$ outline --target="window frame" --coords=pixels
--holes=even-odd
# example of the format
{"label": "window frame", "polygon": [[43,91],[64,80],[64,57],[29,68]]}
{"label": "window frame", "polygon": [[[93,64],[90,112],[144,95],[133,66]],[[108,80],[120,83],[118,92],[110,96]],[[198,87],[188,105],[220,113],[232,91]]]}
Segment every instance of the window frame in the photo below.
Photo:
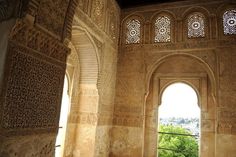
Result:
{"label": "window frame", "polygon": [[[135,18],[130,18],[132,19],[127,20],[125,24],[126,29],[125,30],[125,41],[124,41],[126,45],[133,44],[140,44],[141,40],[141,23],[139,19]],[[129,35],[132,30],[129,30],[128,26],[130,25],[128,24],[133,22],[133,21],[137,23],[135,24],[139,24],[139,34],[135,36],[138,36],[139,40],[137,42],[133,42],[129,41],[128,43],[128,37],[129,39],[128,33]]]}
{"label": "window frame", "polygon": [[[183,13],[181,17],[182,17],[182,26],[183,32],[182,37],[182,41],[204,41],[209,39],[212,38],[212,30],[209,28],[213,25],[212,24],[213,21],[211,20],[210,13],[206,8],[198,6],[187,9],[184,13]],[[203,15],[204,16],[205,30],[205,37],[193,38],[188,38],[188,17],[195,13],[199,13]]]}
{"label": "window frame", "polygon": [[[153,30],[154,28],[153,35],[154,33],[154,38],[152,39],[154,43],[171,43],[173,41],[173,37],[172,32],[173,32],[172,23],[173,22],[172,18],[168,15],[164,14],[159,14],[161,15],[156,16],[153,24],[154,25],[153,28],[154,26]],[[156,31],[157,30],[156,25],[158,18],[163,18],[161,17],[168,18],[169,22],[170,22],[169,26],[170,32],[169,37],[170,35],[170,41],[162,41],[160,42],[156,41],[156,34],[157,36]]]}
{"label": "window frame", "polygon": [[[133,15],[128,15],[127,17],[122,20],[121,25],[122,27],[120,28],[122,28],[120,41],[118,42],[122,45],[136,45],[143,44],[144,38],[144,17],[140,16],[142,15],[135,14],[131,14]],[[126,39],[127,35],[126,37],[127,29],[126,24],[129,20],[133,20],[131,19],[135,19],[139,20],[140,24],[140,42],[138,43],[134,43],[126,44]]]}
{"label": "window frame", "polygon": [[[236,35],[236,25],[235,28],[235,34],[231,34],[227,33],[226,35],[225,30],[225,24],[224,19],[225,21],[224,17],[226,13],[227,12],[231,11],[235,11],[235,16],[236,14],[236,8],[232,9],[234,8],[230,8],[225,10],[224,11],[222,15],[221,14],[222,18],[222,22],[221,20],[222,27],[221,27],[223,32],[221,32],[225,35],[223,36],[232,36]],[[236,15],[235,18],[236,20]]]}
{"label": "window frame", "polygon": [[[174,27],[177,27],[176,23],[176,19],[174,14],[168,11],[164,11],[166,10],[159,12],[158,12],[151,17],[151,34],[150,36],[152,45],[153,44],[168,44],[175,43],[176,41],[175,35],[176,31],[177,28]],[[161,16],[165,16],[169,18],[170,20],[170,42],[155,42],[155,35],[156,37],[155,31],[155,27],[156,19]]]}
{"label": "window frame", "polygon": [[[186,19],[187,34],[187,38],[190,39],[192,39],[205,38],[207,34],[207,31],[206,18],[204,14],[200,12],[194,12],[190,14],[189,14]],[[189,21],[192,16],[195,16],[193,15],[197,15],[202,17],[203,21],[204,28],[203,29],[204,36],[193,36],[189,37]]]}

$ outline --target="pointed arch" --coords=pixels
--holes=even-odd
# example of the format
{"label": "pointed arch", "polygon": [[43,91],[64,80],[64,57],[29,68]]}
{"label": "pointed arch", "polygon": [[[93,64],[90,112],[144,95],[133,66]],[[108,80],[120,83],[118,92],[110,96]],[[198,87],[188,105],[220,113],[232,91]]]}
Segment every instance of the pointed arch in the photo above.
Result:
{"label": "pointed arch", "polygon": [[[204,60],[199,57],[192,54],[186,53],[171,53],[173,54],[166,55],[162,57],[154,63],[152,65],[148,70],[146,80],[146,94],[144,100],[144,109],[143,115],[145,115],[145,120],[143,124],[144,140],[145,145],[144,150],[151,154],[153,151],[155,155],[156,154],[155,150],[157,146],[157,140],[152,138],[153,136],[157,136],[156,130],[159,124],[156,118],[158,117],[158,104],[159,106],[161,101],[160,99],[164,89],[169,85],[175,82],[183,82],[188,84],[199,94],[198,100],[198,104],[201,109],[201,113],[209,113],[209,107],[215,109],[217,105],[216,81],[213,70],[211,68]],[[201,142],[205,140],[205,131],[200,131],[204,138],[201,138]],[[213,124],[216,122],[212,119],[209,123]],[[208,120],[203,118],[200,122],[204,122]],[[208,100],[212,101],[210,104]],[[154,126],[154,122],[156,122]],[[152,147],[150,146],[155,145]]]}
{"label": "pointed arch", "polygon": [[153,74],[156,69],[167,60],[170,58],[177,56],[183,56],[191,58],[195,60],[199,63],[200,66],[201,64],[207,73],[210,80],[211,88],[212,93],[215,98],[216,94],[216,81],[213,70],[211,68],[205,61],[198,57],[191,54],[185,53],[174,53],[165,56],[161,58],[154,63],[150,69],[147,74],[146,81],[146,94],[148,95],[150,81]]}

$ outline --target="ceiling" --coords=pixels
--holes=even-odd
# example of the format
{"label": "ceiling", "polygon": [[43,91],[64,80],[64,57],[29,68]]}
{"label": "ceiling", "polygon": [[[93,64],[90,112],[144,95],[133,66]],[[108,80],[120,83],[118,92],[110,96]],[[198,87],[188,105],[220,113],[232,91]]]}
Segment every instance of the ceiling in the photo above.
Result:
{"label": "ceiling", "polygon": [[119,5],[122,9],[127,8],[139,6],[148,5],[154,4],[158,4],[170,2],[182,1],[180,0],[115,0],[117,1]]}

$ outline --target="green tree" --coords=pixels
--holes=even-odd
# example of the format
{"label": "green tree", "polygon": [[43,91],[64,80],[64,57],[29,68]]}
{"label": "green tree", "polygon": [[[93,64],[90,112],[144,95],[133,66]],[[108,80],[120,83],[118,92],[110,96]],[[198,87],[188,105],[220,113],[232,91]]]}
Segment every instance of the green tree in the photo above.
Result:
{"label": "green tree", "polygon": [[[168,134],[163,134],[159,133],[159,142],[158,157],[198,157],[198,142],[194,137],[190,136],[184,136]],[[161,125],[159,131],[162,132],[170,133],[187,134],[192,134],[187,130],[179,126],[167,125]],[[160,149],[163,148],[165,149]],[[170,150],[165,150],[168,149]]]}

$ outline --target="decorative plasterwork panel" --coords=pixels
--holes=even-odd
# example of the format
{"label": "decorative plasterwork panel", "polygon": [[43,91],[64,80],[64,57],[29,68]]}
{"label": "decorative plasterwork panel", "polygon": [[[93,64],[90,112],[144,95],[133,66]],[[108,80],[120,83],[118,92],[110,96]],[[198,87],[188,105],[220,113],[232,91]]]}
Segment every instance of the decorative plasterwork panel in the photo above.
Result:
{"label": "decorative plasterwork panel", "polygon": [[133,20],[129,20],[126,24],[126,30],[127,28],[126,35],[126,44],[139,43],[140,43],[140,29],[141,25],[139,20],[135,19],[131,19]]}
{"label": "decorative plasterwork panel", "polygon": [[155,25],[155,42],[170,42],[171,40],[171,23],[170,19],[166,16],[160,16],[162,17],[158,17],[156,20]]}
{"label": "decorative plasterwork panel", "polygon": [[50,157],[55,156],[55,151],[54,153],[55,147],[55,141],[54,136],[51,135],[53,134],[40,134],[42,135],[32,136],[16,136],[12,137],[8,140],[5,140],[1,141],[0,156],[3,157]]}
{"label": "decorative plasterwork panel", "polygon": [[93,20],[97,25],[97,26],[103,30],[104,28],[104,23],[105,25],[104,19],[105,5],[105,1],[103,0],[94,0],[92,6],[92,13],[91,17]]}
{"label": "decorative plasterwork panel", "polygon": [[108,28],[107,32],[108,34],[115,43],[118,39],[119,31],[119,12],[114,3],[112,0],[109,0],[108,3]]}
{"label": "decorative plasterwork panel", "polygon": [[65,64],[68,52],[71,50],[57,40],[36,28],[34,27],[30,27],[21,20],[17,20],[9,36],[8,50],[6,63],[8,63],[7,69],[5,70],[4,77],[4,84],[2,92],[0,96],[0,104],[2,109],[0,112],[0,132],[3,134],[31,134],[39,132],[45,132],[56,131],[61,99],[61,94],[65,70]]}
{"label": "decorative plasterwork panel", "polygon": [[61,37],[63,30],[65,17],[69,3],[69,0],[42,0],[40,3],[38,13],[36,17],[36,23],[38,24],[49,31],[58,36]]}
{"label": "decorative plasterwork panel", "polygon": [[204,16],[201,14],[199,13],[195,13],[193,14],[188,17],[188,36],[189,38],[196,37],[205,37],[205,29]]}
{"label": "decorative plasterwork panel", "polygon": [[224,34],[236,34],[236,10],[229,10],[231,11],[226,11],[223,16],[223,22],[224,30]]}
{"label": "decorative plasterwork panel", "polygon": [[15,41],[26,47],[30,48],[39,52],[47,56],[49,56],[55,59],[64,63],[65,61],[66,63],[67,54],[69,53],[70,49],[64,45],[59,42],[59,41],[48,35],[32,27],[28,27],[25,23],[20,20],[19,21],[18,20],[13,28],[9,38],[11,39],[9,40]]}
{"label": "decorative plasterwork panel", "polygon": [[1,129],[5,131],[15,131],[13,130],[23,131],[28,129],[35,130],[39,129],[48,130],[55,129],[57,126],[57,119],[60,107],[61,96],[62,86],[64,77],[64,73],[65,65],[54,61],[44,56],[38,55],[33,51],[20,45],[13,42],[9,43],[7,62],[9,65],[9,67],[5,74],[5,87],[3,88],[4,94],[1,101],[3,106],[0,114],[1,122]]}

